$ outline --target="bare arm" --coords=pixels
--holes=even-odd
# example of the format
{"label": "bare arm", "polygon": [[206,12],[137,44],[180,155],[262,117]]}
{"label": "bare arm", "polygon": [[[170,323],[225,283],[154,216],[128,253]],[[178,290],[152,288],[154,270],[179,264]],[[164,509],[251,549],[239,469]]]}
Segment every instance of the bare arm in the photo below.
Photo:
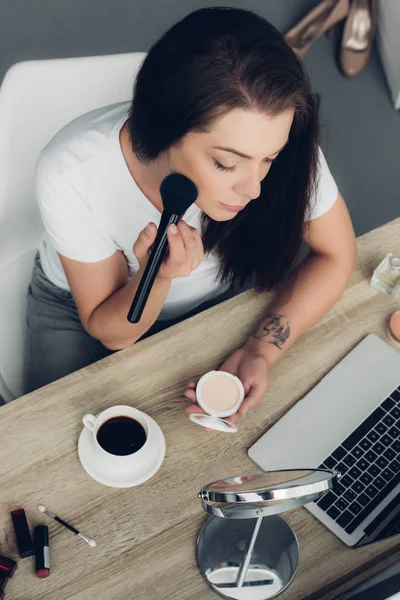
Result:
{"label": "bare arm", "polygon": [[91,336],[98,339],[108,348],[112,350],[117,350],[127,346],[136,341],[148,330],[158,317],[170,287],[171,281],[156,279],[141,319],[138,324],[131,324],[126,318],[142,274],[141,268],[132,280],[128,280],[127,265],[121,252],[117,252],[105,260],[94,263],[81,263],[59,255],[78,309],[79,315],[83,325]]}
{"label": "bare arm", "polygon": [[162,308],[173,278],[187,275],[199,265],[204,255],[199,232],[180,221],[176,235],[168,231],[168,237],[170,250],[169,257],[160,268],[139,323],[133,324],[127,320],[127,315],[147,262],[150,248],[156,237],[157,229],[153,223],[148,234],[143,230],[134,246],[134,252],[140,265],[139,272],[129,281],[126,260],[121,252],[116,252],[105,260],[93,263],[85,263],[72,260],[60,255],[61,261],[83,325],[91,336],[98,339],[109,349],[116,350],[129,346],[138,340],[151,326],[156,320]]}
{"label": "bare arm", "polygon": [[311,248],[311,253],[295,272],[278,295],[274,303],[254,334],[245,344],[245,348],[262,355],[270,365],[275,363],[285,351],[291,347],[299,337],[333,307],[344,291],[357,262],[357,249],[355,237],[349,214],[343,198],[339,195],[334,205],[326,214],[311,222],[304,239]]}

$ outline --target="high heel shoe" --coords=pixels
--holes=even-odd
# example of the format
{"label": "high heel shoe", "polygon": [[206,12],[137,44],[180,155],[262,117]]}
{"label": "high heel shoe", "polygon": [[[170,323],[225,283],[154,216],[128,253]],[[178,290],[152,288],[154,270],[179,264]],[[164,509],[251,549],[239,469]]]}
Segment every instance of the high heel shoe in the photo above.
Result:
{"label": "high heel shoe", "polygon": [[346,17],[349,11],[349,0],[322,0],[318,5],[284,36],[285,40],[302,59],[311,47],[315,40],[325,32],[329,33],[337,23]]}
{"label": "high heel shoe", "polygon": [[350,78],[357,76],[365,66],[370,56],[376,24],[377,0],[353,0],[344,29],[341,47],[340,61],[344,74]]}

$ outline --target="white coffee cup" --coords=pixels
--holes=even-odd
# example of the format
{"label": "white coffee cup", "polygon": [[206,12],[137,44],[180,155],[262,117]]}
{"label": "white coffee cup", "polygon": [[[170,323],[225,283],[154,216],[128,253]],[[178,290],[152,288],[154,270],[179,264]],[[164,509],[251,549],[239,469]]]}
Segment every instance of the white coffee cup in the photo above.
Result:
{"label": "white coffee cup", "polygon": [[[132,407],[123,405],[118,405],[106,409],[96,416],[86,413],[82,419],[84,425],[91,433],[96,456],[105,470],[111,470],[116,475],[125,472],[152,466],[154,459],[155,448],[153,442],[153,435],[152,428],[149,421],[144,413]],[[127,417],[136,420],[144,429],[146,436],[146,440],[143,446],[134,453],[126,455],[118,455],[110,453],[103,448],[98,441],[97,434],[101,426],[107,421],[116,417]]]}

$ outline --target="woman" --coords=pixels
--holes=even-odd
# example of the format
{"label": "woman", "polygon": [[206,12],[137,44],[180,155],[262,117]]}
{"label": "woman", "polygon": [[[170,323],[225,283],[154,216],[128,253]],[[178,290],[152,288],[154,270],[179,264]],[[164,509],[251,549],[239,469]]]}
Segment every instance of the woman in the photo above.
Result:
{"label": "woman", "polygon": [[[36,170],[36,194],[46,231],[37,258],[28,297],[28,326],[29,336],[27,390],[34,389],[86,365],[196,311],[226,294],[252,284],[260,291],[282,284],[273,305],[253,336],[220,367],[240,376],[248,395],[239,412],[244,414],[258,403],[268,386],[268,370],[294,342],[332,307],[344,291],[357,259],[356,244],[350,217],[318,146],[318,103],[299,59],[272,25],[251,11],[218,7],[198,10],[177,23],[151,48],[138,74],[132,104],[122,103],[91,112],[68,124],[43,150]],[[171,226],[168,235],[170,254],[161,267],[139,324],[128,323],[127,314],[156,235],[162,207],[159,189],[162,179],[172,172],[183,173],[195,183],[200,194],[177,227]],[[290,275],[303,240],[312,248],[310,254],[297,271]],[[194,381],[184,394],[194,402]]]}

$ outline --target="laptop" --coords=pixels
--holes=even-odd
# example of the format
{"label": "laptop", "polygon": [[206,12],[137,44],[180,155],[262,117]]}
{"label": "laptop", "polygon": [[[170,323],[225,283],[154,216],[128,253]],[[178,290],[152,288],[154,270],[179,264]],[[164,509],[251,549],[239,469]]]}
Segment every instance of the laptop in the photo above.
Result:
{"label": "laptop", "polygon": [[349,547],[361,546],[400,533],[400,355],[375,334],[369,334],[348,354],[308,393],[300,400],[249,449],[248,456],[265,471],[298,468],[325,468],[339,471],[341,476],[336,486],[317,501],[309,504],[305,508],[309,511]]}
{"label": "laptop", "polygon": [[335,599],[338,600],[400,600],[400,564],[398,561],[371,576],[366,580],[357,584]]}

